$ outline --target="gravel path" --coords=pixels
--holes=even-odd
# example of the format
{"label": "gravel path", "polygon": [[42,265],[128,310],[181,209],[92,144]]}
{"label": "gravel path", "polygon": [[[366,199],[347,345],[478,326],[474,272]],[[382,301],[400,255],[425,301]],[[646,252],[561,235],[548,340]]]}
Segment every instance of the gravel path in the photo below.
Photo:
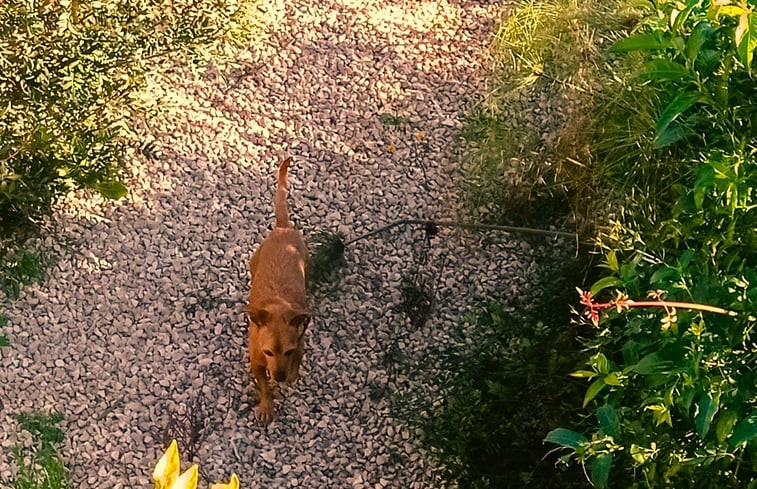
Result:
{"label": "gravel path", "polygon": [[[349,246],[342,275],[334,287],[315,295],[317,316],[311,325],[301,379],[277,392],[278,419],[266,428],[255,423],[246,354],[246,320],[240,309],[248,294],[248,259],[271,225],[275,166],[285,154],[295,158],[290,171],[292,218],[307,237],[318,231],[339,231],[352,238],[398,218],[447,218],[454,215],[454,144],[463,111],[480,88],[478,73],[502,3],[466,0],[409,1],[393,0],[274,0],[269,6],[271,34],[266,45],[248,54],[244,69],[226,80],[207,74],[198,79],[182,72],[167,72],[154,94],[171,113],[145,133],[146,152],[134,156],[130,197],[117,203],[73,198],[57,214],[63,235],[42,243],[59,259],[46,283],[27,288],[21,299],[7,306],[9,347],[0,350],[0,447],[5,455],[17,440],[13,415],[32,409],[56,409],[65,414],[66,453],[73,465],[73,487],[146,488],[168,426],[183,413],[204,429],[195,457],[207,482],[226,478],[234,470],[245,488],[443,488],[432,459],[420,446],[417,433],[393,417],[390,397],[422,386],[438,366],[433,354],[467,318],[476,299],[526,297],[542,251],[515,237],[484,245],[481,238],[443,230],[429,240],[421,231],[401,228]],[[434,284],[435,309],[424,326],[416,329],[396,310],[402,277],[414,273]],[[1,457],[0,484],[10,476],[9,457]],[[423,365],[424,375],[391,363],[401,356],[403,365]],[[395,127],[385,114],[404,118],[405,124]]]}

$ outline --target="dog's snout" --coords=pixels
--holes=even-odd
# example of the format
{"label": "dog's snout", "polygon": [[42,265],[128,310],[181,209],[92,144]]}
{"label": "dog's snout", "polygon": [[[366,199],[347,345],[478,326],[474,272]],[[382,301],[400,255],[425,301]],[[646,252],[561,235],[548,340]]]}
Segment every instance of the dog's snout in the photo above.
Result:
{"label": "dog's snout", "polygon": [[275,375],[275,379],[279,382],[283,382],[286,381],[287,377],[286,372],[284,371],[276,371]]}

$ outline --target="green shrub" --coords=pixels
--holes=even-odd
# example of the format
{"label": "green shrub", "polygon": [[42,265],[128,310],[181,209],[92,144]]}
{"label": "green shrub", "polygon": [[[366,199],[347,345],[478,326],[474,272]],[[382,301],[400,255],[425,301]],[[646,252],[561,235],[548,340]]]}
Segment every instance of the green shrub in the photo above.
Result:
{"label": "green shrub", "polygon": [[58,413],[47,414],[43,413],[29,413],[18,415],[17,420],[20,429],[28,432],[31,436],[33,446],[29,449],[17,444],[12,450],[12,455],[17,468],[16,476],[11,482],[10,487],[14,489],[68,489],[69,485],[69,472],[59,453],[59,447],[63,440],[64,435],[62,430],[57,426],[64,418]]}
{"label": "green shrub", "polygon": [[3,260],[0,263],[0,291],[8,297],[13,299],[17,299],[23,286],[28,285],[44,278],[46,274],[46,269],[49,263],[42,254],[22,249],[0,249],[0,256]]}
{"label": "green shrub", "polygon": [[65,0],[59,2],[10,0],[0,4],[0,160],[0,226],[3,236],[12,233],[17,225],[33,221],[48,212],[65,191],[76,188],[94,188],[107,197],[118,198],[126,194],[126,188],[121,180],[123,150],[128,141],[130,116],[141,107],[137,100],[138,90],[143,87],[148,67],[170,54],[173,59],[198,59],[220,54],[231,56],[230,46],[250,36],[256,18],[252,0],[172,0],[107,0],[96,2]]}
{"label": "green shrub", "polygon": [[[753,141],[757,111],[749,98],[757,89],[751,65],[757,21],[753,3],[692,0],[687,2],[655,1],[635,34],[615,44],[616,52],[633,52],[638,70],[631,77],[622,72],[618,79],[627,80],[628,101],[636,95],[654,104],[644,108],[647,131],[640,131],[636,145],[649,153],[648,168],[632,168],[632,160],[613,168],[614,162],[595,162],[617,178],[608,182],[612,189],[632,190],[612,225],[598,237],[610,275],[597,281],[583,299],[598,330],[590,345],[589,368],[574,373],[591,381],[583,400],[595,418],[589,437],[568,429],[553,430],[546,439],[568,449],[566,458],[586,465],[595,487],[751,488],[757,486],[757,378],[754,369],[757,355],[752,334],[757,321],[757,214],[757,148]],[[614,290],[609,300],[599,305],[593,300]],[[640,302],[650,293],[651,300]]]}
{"label": "green shrub", "polygon": [[755,109],[750,97],[754,90],[750,57],[742,48],[745,43],[752,42],[750,53],[754,50],[754,34],[748,27],[752,17],[735,2],[714,6],[718,2],[700,1],[658,1],[654,14],[644,17],[634,34],[616,43],[611,51],[622,56],[611,67],[610,76],[605,76],[594,98],[590,127],[590,156],[583,161],[591,170],[593,185],[598,188],[609,187],[613,206],[635,207],[653,219],[668,212],[676,199],[676,187],[690,178],[704,148],[718,148],[727,152],[740,151],[755,136],[754,117]]}

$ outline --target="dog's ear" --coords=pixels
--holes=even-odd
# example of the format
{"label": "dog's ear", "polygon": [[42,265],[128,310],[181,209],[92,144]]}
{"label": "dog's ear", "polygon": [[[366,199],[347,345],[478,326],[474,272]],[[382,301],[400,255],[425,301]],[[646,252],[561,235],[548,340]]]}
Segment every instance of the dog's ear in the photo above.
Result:
{"label": "dog's ear", "polygon": [[303,312],[295,315],[289,322],[290,325],[304,332],[308,325],[311,317],[309,313]]}
{"label": "dog's ear", "polygon": [[251,322],[259,327],[264,326],[270,322],[272,317],[271,313],[265,309],[259,308],[255,308],[250,305],[248,305],[246,309],[248,313]]}

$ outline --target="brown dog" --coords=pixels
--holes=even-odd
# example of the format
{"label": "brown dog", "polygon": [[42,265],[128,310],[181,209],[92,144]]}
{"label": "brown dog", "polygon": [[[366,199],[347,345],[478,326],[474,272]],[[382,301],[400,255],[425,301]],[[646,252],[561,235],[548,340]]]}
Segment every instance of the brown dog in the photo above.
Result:
{"label": "brown dog", "polygon": [[247,308],[250,317],[249,338],[249,353],[252,372],[258,384],[260,400],[256,410],[256,416],[261,422],[268,423],[272,421],[274,413],[269,377],[273,377],[277,381],[294,382],[298,377],[304,346],[304,334],[310,315],[307,305],[306,288],[306,273],[307,249],[301,233],[292,227],[289,218],[287,199],[287,173],[290,162],[288,158],[280,165],[275,203],[276,226],[261,244],[253,255],[250,263],[251,277],[250,299]]}

